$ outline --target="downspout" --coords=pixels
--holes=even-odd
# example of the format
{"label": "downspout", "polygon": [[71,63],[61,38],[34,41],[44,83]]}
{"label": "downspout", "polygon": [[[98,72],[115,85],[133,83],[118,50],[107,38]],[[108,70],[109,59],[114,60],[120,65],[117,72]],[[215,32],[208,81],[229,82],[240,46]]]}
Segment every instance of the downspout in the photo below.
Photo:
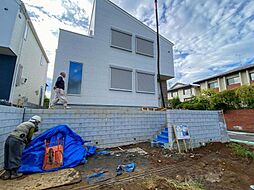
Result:
{"label": "downspout", "polygon": [[161,80],[160,71],[160,50],[159,29],[158,16],[157,1],[158,0],[155,0],[155,7],[156,21],[157,37],[157,82],[159,82],[160,90],[161,97],[162,101],[162,107],[165,108],[165,105],[163,93]]}

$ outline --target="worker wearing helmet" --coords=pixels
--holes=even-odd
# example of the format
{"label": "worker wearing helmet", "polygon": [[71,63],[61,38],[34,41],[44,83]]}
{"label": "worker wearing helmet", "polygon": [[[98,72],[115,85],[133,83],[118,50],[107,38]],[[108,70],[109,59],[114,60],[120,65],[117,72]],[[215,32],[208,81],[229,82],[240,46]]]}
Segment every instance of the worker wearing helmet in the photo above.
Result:
{"label": "worker wearing helmet", "polygon": [[36,115],[32,117],[26,122],[24,122],[17,126],[15,130],[10,133],[5,142],[4,153],[4,167],[5,171],[3,175],[0,177],[3,179],[14,179],[22,176],[22,173],[18,173],[18,170],[21,164],[21,159],[23,150],[24,150],[26,145],[30,143],[32,139],[33,133],[38,131],[38,126],[40,122],[41,124],[41,117]]}

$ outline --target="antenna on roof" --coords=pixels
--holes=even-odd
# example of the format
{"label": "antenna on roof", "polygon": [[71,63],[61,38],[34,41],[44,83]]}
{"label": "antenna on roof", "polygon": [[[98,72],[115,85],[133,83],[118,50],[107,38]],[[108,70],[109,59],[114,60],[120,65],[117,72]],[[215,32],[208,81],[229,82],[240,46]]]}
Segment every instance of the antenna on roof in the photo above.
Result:
{"label": "antenna on roof", "polygon": [[157,37],[157,80],[159,83],[160,87],[160,91],[162,102],[162,107],[165,108],[165,104],[164,99],[162,86],[161,82],[160,71],[160,50],[159,35],[159,29],[158,16],[157,1],[158,0],[155,0],[155,7],[156,21]]}

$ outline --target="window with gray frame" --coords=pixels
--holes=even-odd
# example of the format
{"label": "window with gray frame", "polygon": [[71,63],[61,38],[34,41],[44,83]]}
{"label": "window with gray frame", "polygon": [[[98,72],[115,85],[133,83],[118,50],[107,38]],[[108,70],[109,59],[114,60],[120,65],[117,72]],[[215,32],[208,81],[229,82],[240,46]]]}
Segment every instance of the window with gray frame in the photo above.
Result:
{"label": "window with gray frame", "polygon": [[111,77],[110,82],[110,89],[113,90],[130,91],[132,91],[132,70],[130,69],[114,67],[110,67],[110,73]]}
{"label": "window with gray frame", "polygon": [[218,81],[210,81],[212,82],[208,82],[208,88],[218,88],[219,86],[218,85]]}
{"label": "window with gray frame", "polygon": [[153,74],[137,71],[136,74],[136,90],[137,92],[146,93],[155,93],[155,74]]}
{"label": "window with gray frame", "polygon": [[16,81],[16,86],[20,86],[21,85],[21,81],[23,70],[23,66],[19,64],[18,67],[18,69]]}
{"label": "window with gray frame", "polygon": [[67,93],[70,94],[80,94],[81,92],[82,75],[83,65],[82,63],[72,62],[71,60],[69,68],[69,75],[68,86]]}
{"label": "window with gray frame", "polygon": [[192,95],[192,92],[191,88],[185,88],[187,89],[183,89],[183,95]]}
{"label": "window with gray frame", "polygon": [[132,34],[129,34],[129,33],[114,29],[111,29],[111,47],[113,47],[129,51],[132,51]]}
{"label": "window with gray frame", "polygon": [[227,85],[235,84],[240,83],[240,81],[239,76],[234,76],[236,77],[231,77],[226,79],[227,83]]}
{"label": "window with gray frame", "polygon": [[178,92],[176,91],[174,92],[173,93],[173,97],[178,97]]}
{"label": "window with gray frame", "polygon": [[149,40],[139,37],[136,36],[136,53],[139,54],[140,54],[152,57],[154,56],[154,45],[153,41]]}
{"label": "window with gray frame", "polygon": [[254,81],[254,72],[252,73],[250,73],[250,80],[253,81]]}

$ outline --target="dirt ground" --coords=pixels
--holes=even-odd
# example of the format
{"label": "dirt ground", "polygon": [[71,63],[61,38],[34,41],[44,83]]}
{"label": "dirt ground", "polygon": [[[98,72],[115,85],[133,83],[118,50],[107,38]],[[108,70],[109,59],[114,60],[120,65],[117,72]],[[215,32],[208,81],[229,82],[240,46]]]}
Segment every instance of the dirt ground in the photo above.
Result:
{"label": "dirt ground", "polygon": [[[75,182],[82,181],[74,184],[51,188],[57,190],[65,190],[70,189],[74,190],[93,189],[128,190],[217,190],[246,190],[250,189],[250,185],[254,184],[254,163],[253,159],[237,156],[233,150],[229,147],[229,143],[225,144],[219,143],[212,143],[200,148],[195,149],[191,152],[179,154],[175,151],[171,151],[166,149],[155,147],[151,147],[150,143],[141,143],[133,145],[120,147],[121,148],[110,149],[110,154],[106,155],[95,155],[87,158],[88,163],[80,165],[75,168],[79,176]],[[6,181],[0,180],[0,189],[21,189],[22,182],[27,186],[23,189],[44,189],[43,183],[47,183],[46,188],[50,185],[50,181],[59,184],[73,183],[73,174],[71,180],[61,181],[62,177],[61,170],[50,173],[36,174],[25,176],[21,179],[10,181],[12,185],[8,185]],[[134,162],[136,166],[134,172],[129,172],[123,171],[122,175],[116,176],[116,172],[117,166],[122,165],[130,164]],[[31,178],[35,183],[33,188],[29,188],[27,184]],[[254,146],[244,146],[254,152]],[[90,176],[95,173],[99,176]],[[129,151],[134,149],[134,151]]]}
{"label": "dirt ground", "polygon": [[[189,190],[193,189],[222,190],[239,190],[250,189],[250,185],[254,184],[254,163],[252,159],[243,158],[236,155],[231,148],[227,144],[217,143],[212,143],[204,147],[196,149],[192,152],[181,154],[160,148],[151,147],[149,143],[142,143],[134,145],[121,147],[124,150],[137,147],[141,148],[148,153],[142,155],[136,152],[132,152],[122,151],[118,149],[113,149],[113,154],[109,155],[98,155],[88,158],[88,163],[79,166],[74,169],[80,171],[83,181],[77,184],[56,188],[59,189],[102,189],[121,190],[162,189],[172,189]],[[129,173],[125,172],[120,176],[116,176],[116,169],[119,164],[128,164],[130,163],[135,163],[136,167],[134,171]],[[102,176],[91,178],[86,177],[95,172],[99,172],[103,173]],[[253,151],[254,151],[254,147],[247,147]]]}

